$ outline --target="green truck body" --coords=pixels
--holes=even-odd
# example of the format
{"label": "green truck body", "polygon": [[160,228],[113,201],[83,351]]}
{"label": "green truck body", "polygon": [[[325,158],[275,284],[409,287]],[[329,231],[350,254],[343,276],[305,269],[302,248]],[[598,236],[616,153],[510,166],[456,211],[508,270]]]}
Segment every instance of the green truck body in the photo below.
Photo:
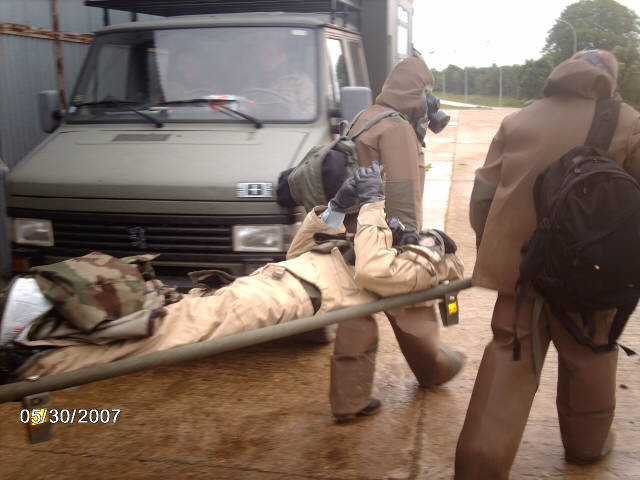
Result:
{"label": "green truck body", "polygon": [[[161,254],[157,262],[159,273],[171,281],[194,269],[217,268],[241,275],[264,263],[282,259],[304,211],[286,209],[276,204],[276,189],[279,172],[296,165],[311,147],[331,140],[338,122],[346,115],[342,87],[371,87],[375,94],[395,60],[410,53],[411,4],[410,0],[349,2],[353,10],[341,17],[332,13],[244,12],[178,17],[106,27],[97,33],[69,106],[54,132],[11,172],[8,182],[8,212],[13,221],[13,257],[16,270],[98,250],[118,257],[149,252]],[[294,75],[303,99],[296,102],[269,87],[268,60],[278,54],[265,54],[266,43],[285,41],[286,75]],[[86,2],[100,7],[109,0]],[[145,2],[135,2],[142,13]],[[192,92],[180,91],[188,83]],[[222,2],[230,9],[236,2]],[[171,87],[177,75],[184,77]]]}

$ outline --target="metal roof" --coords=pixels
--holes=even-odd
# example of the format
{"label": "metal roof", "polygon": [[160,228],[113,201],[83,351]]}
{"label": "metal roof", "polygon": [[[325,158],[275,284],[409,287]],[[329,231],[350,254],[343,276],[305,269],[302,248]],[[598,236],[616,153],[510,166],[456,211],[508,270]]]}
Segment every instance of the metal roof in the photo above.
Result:
{"label": "metal roof", "polygon": [[361,0],[212,0],[85,0],[85,5],[137,13],[162,16],[194,15],[211,14],[255,12],[274,12],[319,13],[346,13],[360,10]]}
{"label": "metal roof", "polygon": [[121,31],[144,30],[148,29],[208,27],[241,26],[286,26],[315,27],[327,24],[329,20],[328,15],[324,18],[302,14],[285,14],[275,13],[235,14],[227,14],[204,16],[185,16],[162,19],[128,23],[109,26],[95,32],[99,34]]}

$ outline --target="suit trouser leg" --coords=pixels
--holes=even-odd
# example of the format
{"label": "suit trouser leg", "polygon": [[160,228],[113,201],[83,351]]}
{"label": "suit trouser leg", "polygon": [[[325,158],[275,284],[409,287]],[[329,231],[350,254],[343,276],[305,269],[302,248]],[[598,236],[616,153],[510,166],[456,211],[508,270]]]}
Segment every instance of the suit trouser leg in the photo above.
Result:
{"label": "suit trouser leg", "polygon": [[336,415],[353,414],[365,408],[370,403],[375,367],[375,360],[378,342],[378,329],[376,321],[373,317],[362,317],[348,320],[339,324],[334,347],[334,354],[331,359],[330,400],[332,412]]}
{"label": "suit trouser leg", "polygon": [[439,337],[439,318],[434,305],[424,306],[408,307],[386,312],[402,352],[416,378],[421,386],[426,387],[442,384],[450,379],[455,372],[447,355],[441,351]]}
{"label": "suit trouser leg", "polygon": [[[575,459],[587,461],[597,460],[601,454],[613,420],[616,401],[615,397],[618,350],[597,355],[589,348],[578,343],[558,320],[553,317],[550,321],[551,334],[559,355],[559,369],[556,401],[563,444],[567,456]],[[596,316],[598,327],[595,343],[606,343],[607,334],[614,314],[604,312]]]}
{"label": "suit trouser leg", "polygon": [[[474,479],[483,480],[490,479],[494,480],[507,479],[525,428],[533,399],[538,388],[539,378],[534,368],[531,321],[533,306],[533,300],[525,301],[516,320],[518,337],[521,344],[521,360],[513,361],[513,338],[516,301],[514,297],[499,295],[494,308],[492,323],[493,338],[486,348],[477,376],[464,424],[457,446],[455,465],[455,478],[459,480]],[[544,315],[539,328],[541,354],[543,359],[550,340]]]}

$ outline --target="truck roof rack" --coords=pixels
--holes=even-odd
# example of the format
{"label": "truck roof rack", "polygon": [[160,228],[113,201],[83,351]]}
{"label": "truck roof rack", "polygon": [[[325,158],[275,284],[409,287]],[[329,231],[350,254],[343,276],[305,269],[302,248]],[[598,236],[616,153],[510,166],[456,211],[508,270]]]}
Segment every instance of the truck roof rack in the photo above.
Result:
{"label": "truck roof rack", "polygon": [[167,17],[172,16],[185,15],[260,12],[318,13],[325,13],[343,17],[350,13],[356,13],[360,11],[363,0],[201,0],[197,1],[191,0],[85,0],[84,4],[88,6],[125,11],[135,14],[147,14]]}

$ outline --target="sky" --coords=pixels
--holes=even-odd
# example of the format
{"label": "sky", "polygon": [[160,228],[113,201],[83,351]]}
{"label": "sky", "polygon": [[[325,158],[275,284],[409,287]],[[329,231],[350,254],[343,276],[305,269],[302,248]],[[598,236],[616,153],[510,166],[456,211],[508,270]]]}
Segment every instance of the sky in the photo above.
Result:
{"label": "sky", "polygon": [[[566,7],[578,0],[413,0],[414,10],[413,27],[413,44],[423,55],[429,66],[436,69],[442,69],[451,64],[461,66],[479,66],[522,64],[528,59],[536,59],[540,57],[548,32]],[[640,0],[617,0],[622,4],[640,14]]]}

